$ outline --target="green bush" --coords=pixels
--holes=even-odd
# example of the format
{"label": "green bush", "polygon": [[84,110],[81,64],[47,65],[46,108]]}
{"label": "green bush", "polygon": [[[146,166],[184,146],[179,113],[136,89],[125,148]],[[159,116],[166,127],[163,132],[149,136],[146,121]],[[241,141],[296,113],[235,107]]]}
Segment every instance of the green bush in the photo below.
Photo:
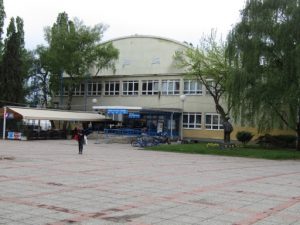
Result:
{"label": "green bush", "polygon": [[239,131],[238,133],[237,131],[236,137],[238,141],[243,143],[245,145],[252,139],[254,135],[250,132],[246,131]]}
{"label": "green bush", "polygon": [[257,139],[257,143],[261,145],[261,146],[270,147],[279,147],[290,148],[294,148],[296,145],[296,136],[292,135],[274,135],[266,134],[261,136]]}

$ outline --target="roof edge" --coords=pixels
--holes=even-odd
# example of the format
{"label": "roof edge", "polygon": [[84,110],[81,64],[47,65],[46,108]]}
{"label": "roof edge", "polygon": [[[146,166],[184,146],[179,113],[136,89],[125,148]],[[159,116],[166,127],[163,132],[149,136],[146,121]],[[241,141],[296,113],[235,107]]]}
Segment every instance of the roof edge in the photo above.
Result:
{"label": "roof edge", "polygon": [[111,42],[125,39],[136,38],[145,38],[160,39],[166,41],[172,42],[187,48],[188,48],[190,47],[186,44],[173,39],[163,37],[159,36],[149,35],[142,35],[134,34],[136,35],[132,35],[124,36],[112,39],[102,42],[102,44],[108,43]]}

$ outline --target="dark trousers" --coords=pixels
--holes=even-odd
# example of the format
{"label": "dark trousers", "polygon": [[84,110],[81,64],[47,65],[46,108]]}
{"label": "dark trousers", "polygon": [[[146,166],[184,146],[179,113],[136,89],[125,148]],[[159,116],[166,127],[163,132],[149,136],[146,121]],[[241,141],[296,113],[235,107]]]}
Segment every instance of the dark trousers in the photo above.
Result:
{"label": "dark trousers", "polygon": [[79,150],[79,154],[82,154],[83,148],[83,141],[78,141]]}

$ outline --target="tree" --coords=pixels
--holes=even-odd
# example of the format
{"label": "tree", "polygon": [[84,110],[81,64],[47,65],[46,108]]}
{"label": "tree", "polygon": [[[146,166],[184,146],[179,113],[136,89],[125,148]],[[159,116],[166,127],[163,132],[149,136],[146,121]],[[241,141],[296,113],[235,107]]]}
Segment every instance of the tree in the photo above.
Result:
{"label": "tree", "polygon": [[3,0],[0,0],[0,52],[2,53],[3,46],[2,39],[3,29],[5,17],[5,12],[4,7]]}
{"label": "tree", "polygon": [[241,20],[233,29],[228,37],[228,44],[227,55],[230,63],[234,68],[231,78],[228,83],[229,96],[228,100],[232,104],[235,117],[240,118],[258,126],[259,131],[266,131],[278,127],[287,127],[295,131],[298,137],[298,142],[297,149],[300,150],[300,40],[300,34],[299,30],[300,16],[300,8],[298,0],[248,0],[244,8],[241,12]]}
{"label": "tree", "polygon": [[88,72],[91,67],[95,66],[98,71],[105,68],[114,68],[114,62],[118,57],[118,50],[114,48],[111,43],[101,44],[100,42],[106,27],[101,24],[99,24],[91,28],[91,27],[86,26],[80,21],[76,19],[73,21],[69,19],[67,14],[64,12],[58,15],[56,23],[46,29],[46,40],[50,46],[47,48],[48,54],[48,64],[51,74],[50,83],[51,81],[51,88],[57,91],[58,89],[61,76],[64,75],[64,85],[68,90],[67,110],[71,108],[72,99],[74,88],[85,79],[89,75]]}
{"label": "tree", "polygon": [[[227,124],[230,129],[229,134],[231,133],[232,129],[232,125],[228,121],[231,107],[224,102],[224,98],[226,93],[226,82],[230,73],[230,68],[225,58],[225,44],[221,41],[218,43],[216,40],[216,32],[212,31],[210,36],[204,36],[200,42],[200,46],[195,47],[191,45],[185,50],[183,51],[176,52],[175,56],[178,66],[185,69],[188,76],[197,80],[204,85],[209,94],[211,95],[214,101],[216,109],[216,112],[220,114],[222,122]],[[224,129],[224,142],[230,142],[230,135],[228,140],[228,136]]]}
{"label": "tree", "polygon": [[[2,70],[2,64],[3,46],[2,36],[3,34],[3,29],[5,17],[5,14],[3,0],[0,0],[0,76],[1,80],[0,85],[0,94],[4,93],[5,89],[4,80],[5,79],[1,72]],[[4,98],[1,95],[0,100],[0,107],[6,102]]]}
{"label": "tree", "polygon": [[1,77],[1,86],[0,88],[2,101],[6,104],[16,104],[25,102],[26,89],[25,84],[30,66],[30,53],[25,50],[24,43],[24,38],[23,21],[20,17],[15,18],[17,19],[11,18],[7,31],[3,52],[1,63],[1,69],[0,73]]}
{"label": "tree", "polygon": [[35,51],[34,57],[32,65],[33,65],[32,70],[29,81],[30,85],[29,87],[30,89],[30,94],[28,97],[31,101],[31,103],[35,106],[40,104],[44,107],[50,106],[49,105],[49,99],[51,98],[51,94],[49,84],[50,75],[48,63],[48,52],[46,48],[42,46],[38,46],[36,50]]}

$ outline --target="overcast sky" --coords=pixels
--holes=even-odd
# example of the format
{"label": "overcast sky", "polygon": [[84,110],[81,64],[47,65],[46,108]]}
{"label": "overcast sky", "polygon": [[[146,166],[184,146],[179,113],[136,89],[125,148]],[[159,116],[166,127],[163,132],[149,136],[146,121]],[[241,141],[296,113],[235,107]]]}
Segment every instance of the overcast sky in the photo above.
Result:
{"label": "overcast sky", "polygon": [[109,25],[109,29],[105,32],[103,40],[107,40],[111,39],[135,34],[160,36],[176,40],[181,42],[186,41],[197,45],[203,34],[209,34],[212,29],[217,29],[218,34],[225,38],[229,30],[239,21],[240,15],[240,11],[244,6],[244,0],[4,0],[4,4],[7,17],[5,30],[10,17],[20,16],[24,20],[24,24],[26,48],[33,49],[40,44],[46,44],[44,40],[44,27],[53,25],[57,17],[58,13],[65,11],[71,19],[76,17],[83,21],[87,26],[93,26],[99,23],[103,23]]}

